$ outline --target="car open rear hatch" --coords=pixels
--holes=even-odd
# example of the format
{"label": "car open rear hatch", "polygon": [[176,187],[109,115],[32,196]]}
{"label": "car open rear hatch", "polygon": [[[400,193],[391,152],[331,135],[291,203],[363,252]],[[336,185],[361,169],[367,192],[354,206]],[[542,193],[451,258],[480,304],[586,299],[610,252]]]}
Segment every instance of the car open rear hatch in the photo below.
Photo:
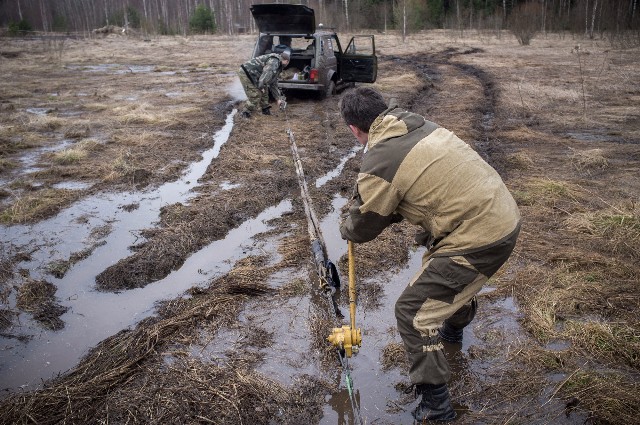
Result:
{"label": "car open rear hatch", "polygon": [[314,33],[315,29],[315,17],[314,10],[304,5],[284,4],[254,4],[250,9],[261,34],[292,34],[309,35]]}

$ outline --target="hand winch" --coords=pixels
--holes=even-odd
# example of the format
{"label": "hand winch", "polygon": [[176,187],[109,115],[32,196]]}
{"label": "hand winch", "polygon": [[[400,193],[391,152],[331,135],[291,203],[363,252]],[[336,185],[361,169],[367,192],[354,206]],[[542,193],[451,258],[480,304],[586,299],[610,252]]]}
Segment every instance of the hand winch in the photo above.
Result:
{"label": "hand winch", "polygon": [[353,250],[353,242],[348,241],[348,260],[349,282],[350,323],[350,326],[345,325],[339,328],[333,328],[332,332],[327,339],[337,348],[344,350],[346,357],[351,357],[353,352],[357,352],[362,343],[361,329],[355,327],[356,299],[355,270],[355,262]]}

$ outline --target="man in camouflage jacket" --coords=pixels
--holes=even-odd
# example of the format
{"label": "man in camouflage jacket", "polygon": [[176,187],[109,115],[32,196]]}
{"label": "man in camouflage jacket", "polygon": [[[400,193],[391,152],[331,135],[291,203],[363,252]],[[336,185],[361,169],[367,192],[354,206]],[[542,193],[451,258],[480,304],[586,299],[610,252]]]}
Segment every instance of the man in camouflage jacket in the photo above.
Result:
{"label": "man in camouflage jacket", "polygon": [[422,228],[415,241],[428,247],[423,257],[422,266],[395,303],[395,312],[398,328],[411,362],[409,374],[416,391],[423,398],[413,413],[416,420],[450,420],[456,416],[451,404],[447,383],[450,378],[450,369],[443,351],[442,340],[457,343],[462,341],[462,330],[474,318],[477,304],[475,296],[484,284],[506,261],[514,248],[520,227],[520,216],[516,203],[496,171],[468,145],[449,131],[413,113],[387,105],[382,96],[373,89],[361,87],[344,94],[340,104],[342,116],[359,142],[366,147],[357,181],[356,191],[347,215],[340,228],[343,238],[358,243],[374,240],[389,224],[405,220]]}
{"label": "man in camouflage jacket", "polygon": [[291,50],[287,48],[281,54],[273,53],[255,57],[242,65],[238,72],[241,83],[248,98],[241,112],[242,116],[248,118],[252,112],[258,108],[266,115],[270,115],[269,91],[277,101],[278,107],[286,100],[279,88],[277,84],[279,76],[284,67],[288,65],[290,60]]}

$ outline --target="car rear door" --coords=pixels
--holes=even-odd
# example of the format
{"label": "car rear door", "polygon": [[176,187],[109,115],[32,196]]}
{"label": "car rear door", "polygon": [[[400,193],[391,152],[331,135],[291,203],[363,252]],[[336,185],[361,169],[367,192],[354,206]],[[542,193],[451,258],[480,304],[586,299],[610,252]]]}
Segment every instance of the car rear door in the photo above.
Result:
{"label": "car rear door", "polygon": [[377,77],[377,58],[375,54],[375,41],[373,35],[360,35],[352,37],[347,47],[340,57],[340,67],[341,79],[345,82],[355,82],[374,83]]}

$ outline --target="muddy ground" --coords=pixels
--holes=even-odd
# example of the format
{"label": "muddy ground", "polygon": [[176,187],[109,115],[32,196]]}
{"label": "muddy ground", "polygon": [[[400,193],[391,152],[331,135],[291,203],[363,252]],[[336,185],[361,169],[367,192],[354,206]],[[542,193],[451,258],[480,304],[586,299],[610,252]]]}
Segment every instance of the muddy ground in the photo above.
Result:
{"label": "muddy ground", "polygon": [[[346,282],[346,246],[337,234],[337,223],[353,187],[361,152],[337,113],[338,96],[323,100],[290,92],[288,112],[242,120],[235,112],[242,95],[233,72],[250,53],[254,37],[132,38],[113,36],[82,40],[0,40],[0,219],[2,223],[0,332],[2,345],[0,421],[4,423],[354,423],[354,416],[336,355],[325,339],[336,322],[317,286],[305,216],[286,130],[292,129],[329,254]],[[454,370],[451,389],[459,423],[636,423],[639,413],[640,338],[637,315],[640,248],[640,85],[639,48],[602,40],[573,39],[570,35],[542,35],[523,48],[509,35],[431,32],[413,35],[405,43],[396,35],[376,35],[380,69],[375,87],[397,103],[457,133],[498,170],[520,205],[524,226],[514,255],[481,293],[479,313],[460,346],[446,347]],[[402,391],[408,386],[407,366],[393,316],[393,302],[419,265],[422,251],[413,245],[414,227],[396,223],[373,242],[357,246],[358,324],[363,330],[363,349],[349,362],[363,423],[410,424],[414,397]],[[341,307],[346,314],[349,300],[341,293]]]}

